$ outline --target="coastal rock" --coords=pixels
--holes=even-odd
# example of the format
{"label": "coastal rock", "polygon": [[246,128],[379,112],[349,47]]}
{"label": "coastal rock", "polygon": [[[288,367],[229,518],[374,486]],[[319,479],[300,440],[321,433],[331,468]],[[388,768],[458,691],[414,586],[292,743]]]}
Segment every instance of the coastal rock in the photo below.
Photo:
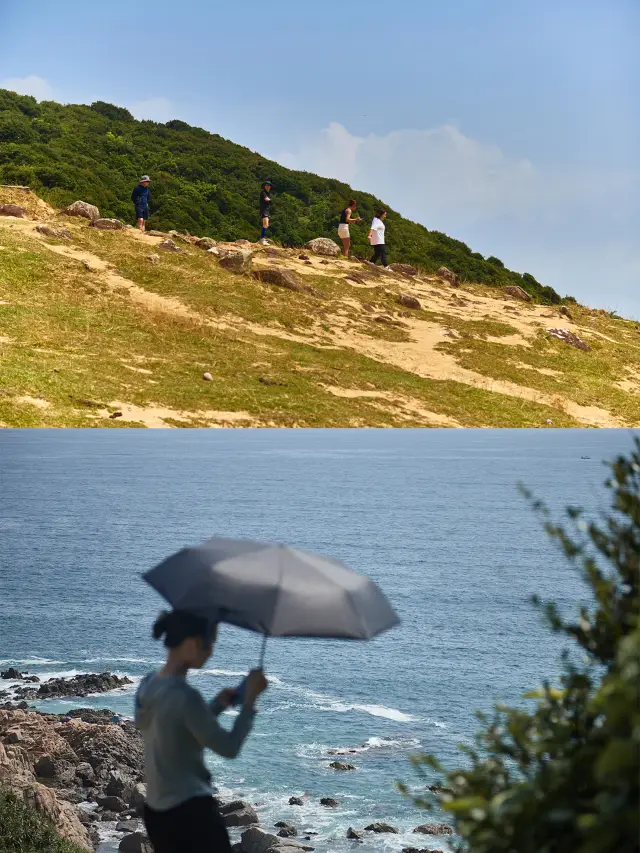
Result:
{"label": "coastal rock", "polygon": [[380,834],[384,833],[399,834],[399,830],[396,828],[386,823],[382,822],[377,822],[369,825],[365,827],[365,830]]}
{"label": "coastal rock", "polygon": [[153,848],[146,834],[137,831],[126,835],[121,841],[118,848],[119,853],[153,853]]}
{"label": "coastal rock", "polygon": [[512,297],[521,301],[528,302],[532,302],[532,296],[528,293],[522,288],[516,285],[512,285],[504,288],[504,292]]}
{"label": "coastal rock", "polygon": [[357,841],[361,841],[364,837],[364,833],[360,831],[355,830],[353,827],[349,827],[346,834],[347,839]]}
{"label": "coastal rock", "polygon": [[280,837],[285,838],[289,838],[296,837],[298,833],[296,827],[290,824],[286,824],[286,825],[280,828],[277,834]]}
{"label": "coastal rock", "polygon": [[443,267],[439,268],[436,274],[439,277],[446,280],[454,287],[459,287],[460,285],[459,279],[457,275],[446,267],[442,266]]}
{"label": "coastal rock", "polygon": [[420,848],[408,847],[402,849],[402,853],[441,853],[441,850],[434,850],[426,848]]}
{"label": "coastal rock", "polygon": [[339,806],[339,802],[335,799],[330,797],[320,798],[320,804],[326,807],[334,808]]}
{"label": "coastal rock", "polygon": [[341,250],[339,246],[331,239],[323,237],[319,237],[311,240],[305,245],[313,252],[319,255],[335,257],[340,254]]}
{"label": "coastal rock", "polygon": [[34,764],[34,772],[38,778],[47,779],[53,779],[56,777],[57,769],[56,761],[49,755],[44,755]]}
{"label": "coastal rock", "polygon": [[300,797],[292,796],[289,800],[289,805],[302,806],[303,806],[303,801]]}
{"label": "coastal rock", "polygon": [[245,248],[217,247],[219,251],[220,266],[229,271],[238,274],[251,273],[253,253],[251,249]]}
{"label": "coastal rock", "polygon": [[61,211],[61,213],[70,216],[77,216],[85,218],[91,221],[100,218],[100,213],[97,207],[86,202],[79,200],[73,203]]}
{"label": "coastal rock", "polygon": [[237,801],[225,806],[220,807],[220,811],[226,827],[235,827],[250,826],[259,822],[258,816],[254,808],[250,805],[241,801]]}
{"label": "coastal rock", "polygon": [[167,238],[158,244],[157,248],[162,249],[174,253],[178,253],[185,254],[184,250],[178,247],[173,239]]}
{"label": "coastal rock", "polygon": [[449,825],[440,823],[442,824],[426,824],[416,827],[412,832],[429,835],[449,835],[453,834],[453,830]]}
{"label": "coastal rock", "polygon": [[21,672],[15,668],[10,668],[0,673],[0,678],[6,680],[20,680],[24,677]]}
{"label": "coastal rock", "polygon": [[99,219],[94,219],[90,222],[90,226],[102,230],[124,230],[124,223],[117,219],[113,218],[97,218]]}
{"label": "coastal rock", "polygon": [[416,310],[420,310],[422,306],[418,299],[408,294],[401,294],[398,299],[399,303],[403,305],[408,308]]}
{"label": "coastal rock", "polygon": [[125,801],[128,800],[127,792],[131,789],[132,785],[130,778],[119,770],[112,770],[109,774],[105,791],[107,796],[111,796],[122,797]]}
{"label": "coastal rock", "polygon": [[128,805],[119,796],[106,796],[104,797],[97,797],[96,799],[97,805],[106,810],[117,814],[126,810]]}
{"label": "coastal rock", "polygon": [[87,829],[79,820],[73,805],[58,800],[54,791],[40,784],[36,783],[23,789],[23,800],[27,806],[45,815],[64,839],[88,850],[93,850],[91,837]]}
{"label": "coastal rock", "polygon": [[115,828],[117,832],[130,833],[134,832],[139,831],[141,825],[140,821],[134,818],[129,820],[123,820],[118,822]]}
{"label": "coastal rock", "polygon": [[92,785],[96,779],[95,769],[87,762],[80,762],[75,769],[75,774],[80,780],[83,786],[88,787]]}
{"label": "coastal rock", "polygon": [[7,204],[0,205],[0,216],[7,216],[19,218],[29,218],[29,214],[27,210],[18,205],[9,203]]}
{"label": "coastal rock", "polygon": [[16,744],[22,741],[23,737],[22,733],[20,729],[9,730],[3,737],[3,742],[8,745]]}
{"label": "coastal rock", "polygon": [[253,271],[253,277],[262,282],[285,288],[297,292],[301,292],[303,288],[296,275],[289,270],[278,268],[270,268],[272,269],[259,270]]}
{"label": "coastal rock", "polygon": [[145,783],[141,783],[139,782],[133,786],[133,788],[128,798],[128,804],[140,814],[145,802],[147,794],[147,787]]}
{"label": "coastal rock", "polygon": [[551,328],[546,330],[549,335],[558,339],[569,345],[581,350],[590,351],[591,347],[577,335],[567,329],[557,328]]}
{"label": "coastal rock", "polygon": [[413,277],[418,274],[418,269],[414,266],[408,264],[398,263],[394,263],[390,265],[390,269],[395,272],[399,273],[406,276]]}
{"label": "coastal rock", "polygon": [[102,693],[117,689],[133,684],[131,680],[125,677],[121,678],[110,673],[102,673],[100,674],[85,674],[66,679],[62,678],[46,680],[37,688],[19,688],[16,692],[16,697],[22,699],[41,699],[62,698],[70,696],[78,696],[82,697],[96,693]]}
{"label": "coastal rock", "polygon": [[339,761],[333,761],[328,766],[337,771],[351,771],[357,769],[354,765],[347,763]]}
{"label": "coastal rock", "polygon": [[303,851],[313,851],[313,847],[303,845],[288,838],[283,838],[264,831],[257,827],[252,827],[244,832],[241,837],[241,847],[242,853],[300,853]]}
{"label": "coastal rock", "polygon": [[197,240],[196,245],[200,248],[204,250],[209,250],[213,248],[217,245],[217,241],[212,238],[208,237],[204,237]]}

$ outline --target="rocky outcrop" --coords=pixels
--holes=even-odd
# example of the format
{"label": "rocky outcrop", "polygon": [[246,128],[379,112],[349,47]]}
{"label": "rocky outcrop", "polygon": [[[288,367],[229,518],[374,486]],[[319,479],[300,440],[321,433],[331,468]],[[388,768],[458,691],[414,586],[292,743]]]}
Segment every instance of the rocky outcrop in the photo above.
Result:
{"label": "rocky outcrop", "polygon": [[457,275],[446,267],[440,267],[437,272],[437,276],[447,281],[454,287],[459,287],[460,285],[459,279]]}
{"label": "rocky outcrop", "polygon": [[125,227],[124,223],[117,219],[113,218],[97,218],[90,221],[90,226],[102,230],[123,230]]}
{"label": "rocky outcrop", "polygon": [[257,827],[253,827],[242,834],[239,850],[243,853],[302,853],[302,851],[313,851],[313,847],[303,845],[288,838],[283,838],[264,831]]}
{"label": "rocky outcrop", "polygon": [[209,250],[213,248],[217,245],[217,240],[216,242],[213,238],[207,237],[202,238],[198,239],[195,245],[204,250]]}
{"label": "rocky outcrop", "polygon": [[422,306],[419,300],[415,297],[408,294],[400,294],[398,299],[399,303],[408,308],[415,310],[420,310]]}
{"label": "rocky outcrop", "polygon": [[352,827],[349,827],[346,834],[347,839],[357,841],[361,841],[364,837],[364,832],[356,830]]}
{"label": "rocky outcrop", "polygon": [[441,824],[425,824],[417,827],[412,831],[415,833],[430,835],[449,835],[453,834],[453,829],[447,824],[439,823]]}
{"label": "rocky outcrop", "polygon": [[227,827],[235,827],[250,826],[259,822],[257,814],[252,806],[242,801],[236,801],[220,806],[220,812]]}
{"label": "rocky outcrop", "polygon": [[303,801],[300,797],[292,796],[289,800],[289,805],[296,806],[303,806]]}
{"label": "rocky outcrop", "polygon": [[158,244],[157,248],[174,253],[185,254],[184,250],[177,246],[174,240],[169,237]]}
{"label": "rocky outcrop", "polygon": [[398,263],[394,263],[390,265],[390,269],[393,271],[409,277],[413,277],[418,275],[418,270],[416,267],[409,264]]}
{"label": "rocky outcrop", "polygon": [[17,699],[41,699],[62,698],[72,696],[84,697],[90,694],[103,693],[133,684],[131,680],[125,677],[121,678],[110,673],[85,674],[66,679],[51,679],[43,683],[37,688],[20,687],[14,692]]}
{"label": "rocky outcrop", "polygon": [[340,247],[331,239],[323,237],[319,237],[307,242],[306,247],[316,254],[331,257],[337,257],[341,252]]}
{"label": "rocky outcrop", "polygon": [[386,833],[393,834],[399,834],[399,830],[389,824],[382,822],[375,822],[365,827],[365,831],[370,831],[378,834],[382,834]]}
{"label": "rocky outcrop", "polygon": [[138,831],[128,834],[122,839],[118,847],[119,853],[154,853],[153,848],[146,834]]}
{"label": "rocky outcrop", "polygon": [[238,274],[247,274],[251,272],[253,253],[251,249],[246,248],[216,247],[218,249],[220,266],[229,271]]}
{"label": "rocky outcrop", "polygon": [[35,230],[42,235],[59,239],[72,240],[72,233],[67,228],[50,226],[46,224],[43,224],[36,226]]}
{"label": "rocky outcrop", "polygon": [[329,767],[335,770],[340,771],[351,771],[356,769],[354,765],[347,763],[339,761],[334,761],[329,764]]}
{"label": "rocky outcrop", "polygon": [[61,213],[70,216],[78,216],[90,220],[99,219],[100,215],[99,208],[84,201],[78,200],[73,203],[61,211]]}
{"label": "rocky outcrop", "polygon": [[514,298],[521,301],[528,302],[532,302],[532,296],[528,293],[522,288],[516,285],[511,285],[504,288],[504,292]]}
{"label": "rocky outcrop", "polygon": [[566,329],[558,328],[551,328],[546,330],[549,335],[560,340],[569,345],[581,350],[590,351],[591,347],[576,334]]}
{"label": "rocky outcrop", "polygon": [[23,678],[23,674],[18,670],[14,668],[10,668],[0,673],[0,678],[4,680],[19,680]]}
{"label": "rocky outcrop", "polygon": [[19,205],[9,203],[7,204],[0,205],[0,216],[6,216],[20,218],[29,218],[29,214],[27,210]]}
{"label": "rocky outcrop", "polygon": [[334,808],[339,806],[339,802],[335,799],[331,797],[325,797],[320,799],[320,804],[326,807]]}
{"label": "rocky outcrop", "polygon": [[263,270],[257,270],[253,272],[253,277],[262,282],[281,287],[297,292],[302,292],[303,288],[300,282],[295,274],[289,270],[278,268],[277,267]]}

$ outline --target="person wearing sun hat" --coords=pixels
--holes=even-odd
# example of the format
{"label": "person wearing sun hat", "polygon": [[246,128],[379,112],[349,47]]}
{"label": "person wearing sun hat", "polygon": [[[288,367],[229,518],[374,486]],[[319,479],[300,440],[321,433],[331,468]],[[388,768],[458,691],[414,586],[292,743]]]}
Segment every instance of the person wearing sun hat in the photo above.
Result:
{"label": "person wearing sun hat", "polygon": [[269,179],[263,183],[260,195],[260,215],[262,224],[261,237],[261,243],[267,245],[266,233],[269,227],[270,217],[270,208],[272,187],[272,183]]}
{"label": "person wearing sun hat", "polygon": [[134,189],[131,197],[135,207],[137,223],[138,227],[141,232],[145,232],[145,224],[149,214],[150,188],[149,190],[150,177],[147,175],[143,175]]}

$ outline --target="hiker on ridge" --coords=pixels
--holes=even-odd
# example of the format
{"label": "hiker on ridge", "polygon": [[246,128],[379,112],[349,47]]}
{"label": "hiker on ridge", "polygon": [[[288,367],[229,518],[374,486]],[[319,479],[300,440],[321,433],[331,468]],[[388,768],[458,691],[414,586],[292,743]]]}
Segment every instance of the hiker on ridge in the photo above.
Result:
{"label": "hiker on ridge", "polygon": [[357,201],[353,198],[341,212],[340,219],[340,223],[338,227],[338,234],[341,239],[343,246],[343,256],[348,259],[350,246],[350,236],[349,225],[353,223],[358,223],[362,221],[361,217],[352,217],[357,208]]}
{"label": "hiker on ridge", "polygon": [[385,239],[385,226],[384,221],[387,216],[387,210],[381,209],[376,212],[372,222],[368,237],[370,243],[374,249],[374,254],[371,262],[375,265],[379,259],[380,259],[385,270],[389,270],[387,259]]}
{"label": "hiker on ridge", "polygon": [[[262,669],[250,671],[240,698],[235,687],[223,689],[213,701],[207,702],[196,688],[187,683],[188,669],[201,669],[211,655],[217,634],[217,626],[198,616],[175,610],[161,615],[153,626],[154,639],[163,637],[168,653],[164,667],[143,677],[137,692],[135,703],[135,724],[143,734],[147,793],[144,809],[144,821],[154,853],[230,853],[231,847],[227,831],[213,794],[212,779],[204,760],[204,751],[207,747],[225,758],[235,758],[251,730],[256,712],[255,701],[268,685]],[[230,729],[223,728],[218,721],[220,714],[235,703],[241,707]]]}
{"label": "hiker on ridge", "polygon": [[149,213],[150,189],[149,190],[150,177],[144,174],[140,179],[138,184],[134,189],[131,197],[135,207],[137,223],[139,230],[144,234],[146,220],[148,219]]}
{"label": "hiker on ridge", "polygon": [[268,241],[266,238],[267,231],[269,227],[270,217],[270,209],[272,185],[270,180],[264,182],[260,195],[260,215],[262,223],[261,238],[260,242],[264,245],[268,245]]}

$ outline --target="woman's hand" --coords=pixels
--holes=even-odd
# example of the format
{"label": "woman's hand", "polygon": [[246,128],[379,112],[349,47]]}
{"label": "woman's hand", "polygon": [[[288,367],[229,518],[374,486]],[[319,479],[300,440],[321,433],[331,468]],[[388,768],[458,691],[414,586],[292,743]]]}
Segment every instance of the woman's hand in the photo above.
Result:
{"label": "woman's hand", "polygon": [[225,710],[231,707],[236,692],[234,688],[224,688],[215,698],[214,702],[215,706]]}
{"label": "woman's hand", "polygon": [[260,694],[266,690],[268,686],[268,682],[262,669],[253,669],[249,674],[247,678],[243,705],[246,707],[252,707]]}

